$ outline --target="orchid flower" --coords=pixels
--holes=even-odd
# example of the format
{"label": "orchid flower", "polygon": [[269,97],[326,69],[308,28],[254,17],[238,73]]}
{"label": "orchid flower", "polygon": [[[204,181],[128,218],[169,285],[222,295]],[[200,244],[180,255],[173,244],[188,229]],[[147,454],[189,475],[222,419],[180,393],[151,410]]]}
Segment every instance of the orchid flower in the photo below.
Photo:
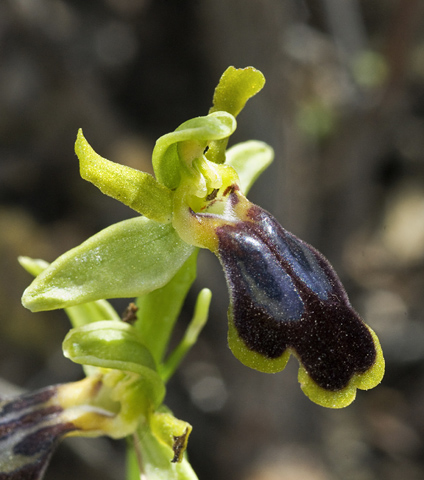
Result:
{"label": "orchid flower", "polygon": [[[80,164],[81,176],[95,185],[104,193],[124,203],[141,215],[108,227],[45,267],[25,291],[22,299],[23,305],[33,311],[65,308],[74,324],[64,343],[65,356],[85,366],[89,384],[107,386],[109,394],[101,395],[101,408],[112,408],[106,428],[99,420],[91,431],[82,423],[58,434],[107,434],[111,436],[137,435],[145,439],[166,439],[161,443],[173,451],[172,461],[184,463],[184,451],[190,428],[163,409],[164,385],[196,338],[207,317],[211,292],[205,290],[200,293],[193,321],[180,345],[166,358],[168,343],[183,300],[194,278],[198,248],[208,249],[217,256],[223,268],[229,291],[229,348],[243,364],[263,372],[274,373],[283,370],[291,354],[299,360],[299,382],[304,393],[314,402],[325,407],[342,408],[354,401],[357,389],[370,389],[380,383],[384,373],[384,361],[378,338],[353,309],[343,286],[327,259],[315,249],[284,229],[272,215],[249,201],[245,196],[255,180],[273,160],[273,150],[263,142],[249,141],[227,148],[229,138],[236,128],[236,117],[249,99],[261,90],[265,82],[263,74],[254,68],[238,69],[229,67],[220,79],[209,115],[189,120],[157,140],[152,156],[154,176],[107,160],[94,152],[80,129],[75,148]],[[132,325],[113,318],[97,303],[117,297],[136,298],[141,316]],[[127,416],[137,396],[143,399],[144,409]],[[99,407],[97,390],[83,405]],[[187,472],[170,478],[194,478]],[[69,387],[56,387],[58,393]],[[65,418],[60,411],[60,423]]]}
{"label": "orchid flower", "polygon": [[223,75],[214,94],[213,105],[208,116],[191,119],[157,141],[151,157],[156,178],[145,173],[105,160],[93,151],[80,130],[76,144],[82,177],[94,183],[105,193],[125,203],[143,215],[112,226],[62,256],[40,275],[24,293],[23,304],[33,310],[58,308],[101,298],[138,296],[165,285],[197,247],[209,249],[217,255],[224,269],[230,293],[229,324],[229,345],[236,357],[250,367],[266,372],[282,371],[291,353],[300,361],[299,379],[303,390],[315,403],[334,408],[343,407],[354,401],[357,388],[370,389],[381,381],[384,371],[384,361],[377,337],[352,308],[342,284],[328,261],[312,247],[283,229],[269,213],[251,203],[245,195],[254,180],[273,158],[273,150],[262,142],[252,141],[226,149],[229,137],[236,128],[236,117],[248,99],[262,88],[265,81],[261,72],[252,68],[238,69],[230,67]]}

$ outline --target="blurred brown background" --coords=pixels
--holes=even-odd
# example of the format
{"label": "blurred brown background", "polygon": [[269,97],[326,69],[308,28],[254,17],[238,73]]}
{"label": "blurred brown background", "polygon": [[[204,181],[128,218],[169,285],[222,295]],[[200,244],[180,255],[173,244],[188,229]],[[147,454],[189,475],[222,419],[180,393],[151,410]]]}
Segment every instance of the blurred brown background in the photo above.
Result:
{"label": "blurred brown background", "polygon": [[[284,226],[320,249],[330,259],[343,280],[355,307],[378,333],[387,359],[387,373],[381,386],[369,392],[359,392],[354,405],[337,412],[314,405],[299,391],[296,360],[292,359],[284,373],[269,375],[253,372],[239,364],[226,347],[226,312],[228,299],[223,275],[216,259],[206,251],[200,258],[199,278],[180,320],[181,333],[190,317],[194,296],[205,285],[214,293],[211,318],[199,342],[169,386],[167,401],[177,415],[195,425],[188,452],[201,480],[422,480],[424,474],[424,3],[419,0],[0,0],[0,378],[25,390],[79,378],[81,369],[62,358],[60,344],[69,326],[62,312],[31,314],[20,305],[20,295],[31,279],[15,261],[20,254],[51,260],[111,223],[134,216],[133,212],[110,199],[80,179],[73,144],[80,126],[91,144],[103,156],[147,171],[155,139],[189,118],[207,113],[218,78],[228,65],[242,67],[253,64],[268,78],[265,88],[242,112],[233,142],[256,138],[274,146],[277,159],[251,191],[251,199],[273,213]],[[123,479],[123,445],[115,441],[79,439],[62,444],[46,479]],[[127,302],[114,302],[122,310]]]}

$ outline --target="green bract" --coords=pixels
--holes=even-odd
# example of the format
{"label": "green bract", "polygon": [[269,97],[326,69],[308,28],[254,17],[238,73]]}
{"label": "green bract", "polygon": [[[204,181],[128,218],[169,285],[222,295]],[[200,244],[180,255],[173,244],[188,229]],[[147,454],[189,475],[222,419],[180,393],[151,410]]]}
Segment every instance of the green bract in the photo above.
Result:
{"label": "green bract", "polygon": [[157,372],[155,362],[150,352],[142,342],[134,327],[121,321],[99,321],[71,330],[66,337],[63,343],[63,352],[66,357],[79,364],[119,370],[139,374],[139,382],[143,394],[136,396],[140,405],[142,399],[145,406],[144,410],[146,414],[149,409],[157,408],[162,402],[165,394],[165,386]]}
{"label": "green bract", "polygon": [[185,262],[172,279],[164,286],[138,298],[136,303],[138,308],[137,316],[138,320],[134,325],[146,345],[148,345],[151,353],[158,364],[163,361],[174,327],[181,310],[183,303],[190,288],[196,277],[197,255],[197,248],[193,253]]}

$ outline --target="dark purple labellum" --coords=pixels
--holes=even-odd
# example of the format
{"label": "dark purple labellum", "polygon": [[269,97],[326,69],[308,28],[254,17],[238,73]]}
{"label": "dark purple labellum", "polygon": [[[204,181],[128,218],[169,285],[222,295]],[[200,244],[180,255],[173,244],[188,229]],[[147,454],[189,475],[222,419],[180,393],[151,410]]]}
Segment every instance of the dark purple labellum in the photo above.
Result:
{"label": "dark purple labellum", "polygon": [[49,405],[49,400],[56,395],[58,387],[48,387],[48,388],[24,395],[7,402],[0,402],[0,480],[36,480],[41,479],[48,465],[50,458],[60,439],[69,432],[75,430],[73,423],[61,421],[62,408],[57,405]]}
{"label": "dark purple labellum", "polygon": [[222,226],[217,229],[219,244],[218,254],[225,272],[230,291],[230,314],[240,337],[248,349],[271,359],[278,358],[289,348],[294,351],[311,378],[321,387],[330,391],[337,391],[344,388],[355,373],[365,373],[376,361],[376,350],[371,333],[351,306],[344,288],[332,267],[322,254],[281,227],[269,213],[256,206],[252,206],[248,214],[249,220]]}

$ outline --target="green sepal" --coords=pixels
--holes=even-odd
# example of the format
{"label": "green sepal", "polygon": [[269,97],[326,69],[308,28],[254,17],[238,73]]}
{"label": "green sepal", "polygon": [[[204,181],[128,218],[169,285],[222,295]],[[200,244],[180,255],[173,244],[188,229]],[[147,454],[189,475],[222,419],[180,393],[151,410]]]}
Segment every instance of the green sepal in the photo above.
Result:
{"label": "green sepal", "polygon": [[[69,331],[63,342],[63,355],[76,363],[138,374],[142,383],[142,394],[140,399],[135,398],[134,401],[143,401],[146,408],[152,409],[156,408],[162,403],[165,393],[165,386],[157,372],[155,362],[150,352],[143,343],[134,327],[121,321],[101,321],[82,326]],[[134,383],[133,390],[138,387]]]}
{"label": "green sepal", "polygon": [[184,456],[181,462],[172,463],[172,452],[170,448],[162,442],[153,434],[148,425],[140,425],[134,437],[134,439],[129,450],[130,462],[133,466],[133,471],[136,469],[137,457],[141,457],[142,465],[142,469],[139,474],[138,478],[143,477],[149,480],[199,480],[186,457]]}
{"label": "green sepal", "polygon": [[42,259],[35,259],[25,256],[19,256],[18,259],[19,264],[29,273],[35,277],[37,276],[49,266],[48,262]]}
{"label": "green sepal", "polygon": [[[236,117],[244,107],[247,101],[261,90],[265,83],[265,78],[261,72],[252,67],[247,67],[239,70],[230,65],[221,77],[218,85],[215,90],[213,98],[213,104],[209,113],[220,111],[225,111]],[[229,138],[225,139],[211,142],[208,151],[206,155],[209,160],[218,163],[225,163],[225,152]]]}
{"label": "green sepal", "polygon": [[91,323],[106,320],[120,320],[119,315],[109,302],[105,300],[97,300],[95,301],[86,303],[65,308],[65,311],[70,320],[73,327],[77,327]]}
{"label": "green sepal", "polygon": [[180,182],[180,169],[185,167],[181,163],[177,145],[183,142],[187,142],[195,148],[191,154],[191,160],[197,156],[201,156],[208,142],[229,137],[233,133],[236,128],[236,122],[234,117],[228,113],[218,111],[207,116],[193,118],[185,122],[174,131],[163,136],[158,139],[154,148],[152,156],[152,162],[155,174],[158,181],[170,189],[176,189]]}
{"label": "green sepal", "polygon": [[149,346],[150,351],[158,364],[161,362],[165,353],[176,321],[178,317],[187,294],[196,277],[196,270],[198,249],[194,249],[194,251],[170,281],[164,286],[138,298],[136,302],[138,309],[135,327],[139,333],[145,344]]}
{"label": "green sepal", "polygon": [[236,171],[239,177],[241,190],[245,196],[259,176],[272,162],[274,158],[274,150],[264,142],[252,140],[237,144],[230,148],[226,152],[226,164],[232,166]]}
{"label": "green sepal", "polygon": [[165,285],[176,273],[193,251],[193,247],[182,241],[170,224],[160,224],[143,217],[136,217],[110,226],[61,256],[39,275],[25,291],[22,298],[23,305],[33,311],[49,310],[68,307],[82,303],[108,298],[124,298],[140,296]]}
{"label": "green sepal", "polygon": [[163,185],[159,183],[150,175],[127,166],[110,161],[102,157],[95,152],[84,137],[81,129],[79,129],[75,146],[75,150],[80,162],[80,173],[82,178],[94,184],[105,194],[123,203],[144,216],[161,223],[170,223],[172,212],[172,192]]}
{"label": "green sepal", "polygon": [[166,407],[162,406],[160,409],[152,414],[149,419],[149,423],[152,433],[159,441],[161,443],[170,449],[170,455],[172,463],[181,463],[183,460],[189,436],[192,430],[192,426],[188,423],[173,416],[173,415]]}
{"label": "green sepal", "polygon": [[[120,320],[119,316],[115,310],[109,302],[105,300],[98,300],[96,301],[70,307],[64,309],[71,322],[73,327],[77,327],[89,323],[102,320]],[[41,259],[33,259],[29,257],[21,256],[17,258],[21,266],[29,273],[36,277],[50,265],[49,263]]]}

